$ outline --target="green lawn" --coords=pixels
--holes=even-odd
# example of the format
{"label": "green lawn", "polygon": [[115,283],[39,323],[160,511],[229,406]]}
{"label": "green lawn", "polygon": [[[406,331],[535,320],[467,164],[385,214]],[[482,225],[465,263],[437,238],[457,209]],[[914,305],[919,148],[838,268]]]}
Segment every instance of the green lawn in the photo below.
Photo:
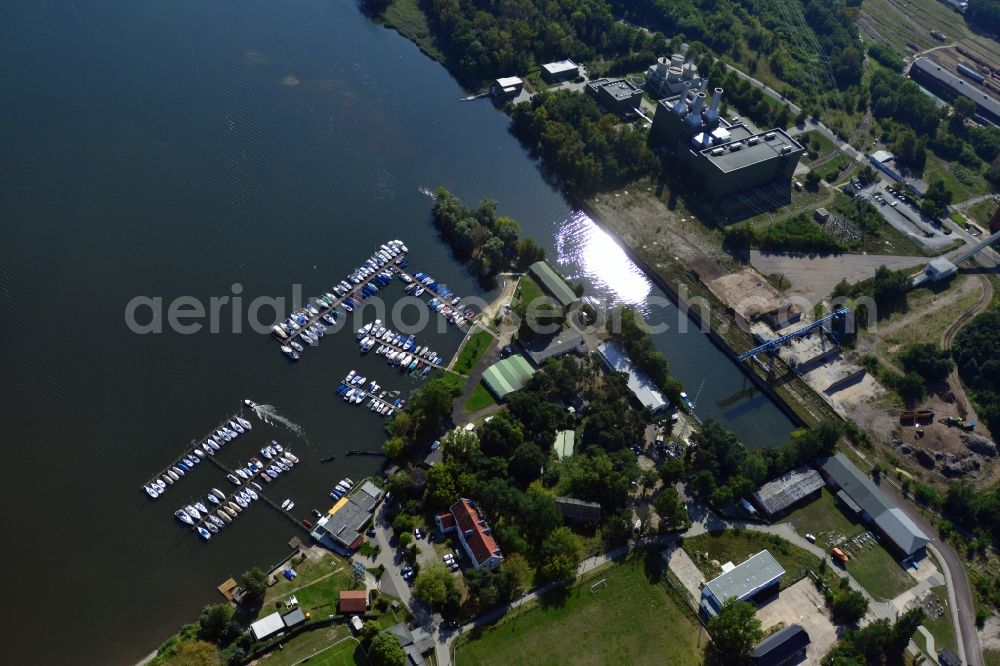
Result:
{"label": "green lawn", "polygon": [[[290,666],[305,662],[311,666],[322,664],[332,666],[352,666],[356,664],[368,664],[367,659],[360,650],[358,643],[349,637],[349,630],[346,625],[335,625],[301,633],[284,643],[281,649],[273,650],[258,662],[270,666]],[[355,651],[360,656],[360,660],[354,660]]]}
{"label": "green lawn", "polygon": [[[781,583],[781,590],[796,582],[806,575],[808,570],[817,571],[820,561],[818,557],[809,552],[791,544],[779,536],[748,530],[729,530],[698,535],[684,540],[683,548],[709,581],[722,573],[721,564],[728,562],[738,565],[753,555],[766,548],[786,572]],[[720,566],[716,566],[713,561],[718,562]]]}
{"label": "green lawn", "polygon": [[922,625],[934,636],[936,649],[940,650],[944,647],[950,647],[954,650],[958,649],[952,621],[952,615],[948,603],[946,587],[942,585],[930,589],[946,612],[940,618],[934,619],[928,617]]}
{"label": "green lawn", "polygon": [[488,331],[479,329],[468,338],[461,352],[452,369],[461,374],[466,375],[478,364],[479,360],[489,347],[493,339],[493,335]]}
{"label": "green lawn", "polygon": [[816,130],[811,130],[801,134],[796,138],[802,145],[807,147],[807,154],[803,156],[802,162],[808,164],[816,160],[809,158],[809,152],[817,152],[817,159],[821,159],[837,149],[831,140]]}
{"label": "green lawn", "polygon": [[[915,581],[883,547],[875,545],[862,549],[855,549],[849,544],[851,558],[845,569],[876,599],[891,599],[914,585]],[[851,518],[841,510],[833,495],[824,487],[819,499],[792,512],[784,521],[789,522],[799,534],[811,533],[817,537],[817,544],[824,548],[831,547],[832,537],[841,536],[851,538],[868,530],[867,526]]]}
{"label": "green lawn", "polygon": [[516,294],[517,300],[521,303],[530,303],[543,296],[543,292],[540,286],[531,278],[526,275],[520,278]]}
{"label": "green lawn", "polygon": [[[978,173],[956,163],[950,163],[937,156],[932,152],[928,150],[926,164],[922,179],[929,184],[937,180],[942,180],[948,190],[952,192],[954,202],[961,202],[971,197],[988,191],[988,185],[985,179]],[[965,178],[966,182],[961,181],[960,174]]]}
{"label": "green lawn", "polygon": [[405,37],[417,44],[420,49],[439,62],[444,62],[444,56],[437,47],[426,16],[420,8],[416,0],[393,0],[383,14],[383,18],[386,25],[395,29]]}
{"label": "green lawn", "polygon": [[[497,664],[532,664],[585,666],[611,663],[683,666],[702,664],[706,636],[701,635],[700,626],[687,607],[668,589],[667,584],[647,575],[646,559],[637,555],[624,562],[601,570],[565,593],[565,597],[511,613],[497,624],[462,639],[457,647],[456,663],[463,666]],[[607,586],[591,593],[591,585],[602,578]],[[659,571],[658,555],[652,553],[649,567]]]}
{"label": "green lawn", "polygon": [[968,216],[970,217],[985,229],[999,205],[993,199],[986,199],[970,206],[967,210]]}
{"label": "green lawn", "polygon": [[983,649],[983,655],[984,661],[986,666],[1000,666],[1000,649]]}
{"label": "green lawn", "polygon": [[314,617],[337,614],[337,601],[340,589],[350,589],[351,577],[351,567],[340,558],[328,553],[319,561],[308,559],[301,563],[292,566],[298,576],[290,582],[278,573],[279,582],[267,590],[260,616],[268,614],[281,602],[294,593],[299,603],[299,607],[305,612],[311,612]]}
{"label": "green lawn", "polygon": [[464,405],[463,410],[467,413],[472,413],[490,406],[497,404],[493,396],[483,384],[479,382]]}

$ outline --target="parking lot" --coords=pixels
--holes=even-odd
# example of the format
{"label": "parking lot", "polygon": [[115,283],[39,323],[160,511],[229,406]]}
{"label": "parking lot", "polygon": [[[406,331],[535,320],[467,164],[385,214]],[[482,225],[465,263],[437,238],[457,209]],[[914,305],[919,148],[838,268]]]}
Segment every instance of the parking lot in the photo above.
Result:
{"label": "parking lot", "polygon": [[956,239],[946,227],[937,227],[923,217],[918,208],[919,201],[915,195],[901,191],[901,186],[883,183],[861,188],[856,195],[867,198],[874,204],[885,219],[897,230],[909,236],[926,248],[935,249],[948,247],[954,243]]}

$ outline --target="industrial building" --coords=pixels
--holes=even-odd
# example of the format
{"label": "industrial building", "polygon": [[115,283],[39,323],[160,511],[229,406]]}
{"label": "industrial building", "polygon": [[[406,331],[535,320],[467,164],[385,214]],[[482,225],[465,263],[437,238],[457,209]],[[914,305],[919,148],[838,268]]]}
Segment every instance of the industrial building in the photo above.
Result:
{"label": "industrial building", "polygon": [[841,453],[819,460],[820,472],[847,511],[857,515],[870,524],[883,537],[882,542],[901,559],[923,558],[926,546],[931,541],[903,511],[889,500],[867,475],[862,472]]}
{"label": "industrial building", "polygon": [[576,78],[579,74],[579,65],[568,58],[559,61],[543,64],[541,67],[541,77],[545,82],[553,83]]}
{"label": "industrial building", "polygon": [[454,531],[476,570],[484,567],[496,570],[503,561],[503,557],[489,527],[473,501],[463,498],[452,505],[450,509],[435,516],[435,524],[442,535]]}
{"label": "industrial building", "polygon": [[656,64],[648,68],[646,78],[646,89],[657,99],[678,95],[685,91],[687,86],[697,90],[702,84],[702,79],[698,74],[697,69],[693,63],[687,62],[683,54],[674,54],[668,58],[664,57],[658,58]]}
{"label": "industrial building", "polygon": [[602,512],[602,508],[599,503],[580,500],[575,498],[565,497],[556,497],[555,502],[563,514],[564,518],[568,521],[581,524],[590,523],[596,523],[600,522]]}
{"label": "industrial building", "polygon": [[753,503],[764,515],[771,516],[784,512],[802,501],[815,498],[824,486],[824,481],[817,471],[806,467],[799,467],[762,485],[759,490],[751,496]]}
{"label": "industrial building", "polygon": [[524,351],[535,365],[540,367],[547,359],[571,353],[584,354],[587,349],[586,341],[581,333],[573,327],[567,327],[555,335],[538,338],[529,342],[522,342]]}
{"label": "industrial building", "polygon": [[983,76],[959,64],[957,71],[969,79],[969,81],[927,57],[921,57],[914,61],[910,70],[910,78],[947,101],[953,101],[960,94],[975,102],[979,119],[1000,126],[1000,100],[975,85],[983,81]]}
{"label": "industrial building", "polygon": [[640,106],[644,91],[625,79],[597,79],[589,82],[586,86],[586,92],[593,97],[604,110],[624,116],[633,115],[636,109]]}
{"label": "industrial building", "polygon": [[682,168],[694,175],[722,209],[735,212],[747,207],[759,208],[760,204],[749,202],[743,194],[762,188],[772,188],[763,205],[770,208],[790,201],[793,174],[805,148],[780,128],[759,132],[739,121],[731,122],[721,117],[719,109],[723,93],[722,88],[715,88],[710,103],[705,90],[708,80],[703,80],[697,89],[688,81],[683,82],[684,92],[658,101],[650,135],[652,144],[676,159]]}
{"label": "industrial building", "polygon": [[651,379],[641,371],[635,367],[623,348],[617,342],[607,341],[598,346],[597,353],[608,369],[612,371],[625,373],[627,377],[627,386],[640,404],[654,413],[663,409],[668,405],[667,399]]}
{"label": "industrial building", "polygon": [[777,591],[785,571],[767,550],[762,550],[737,566],[727,563],[723,565],[723,573],[714,579],[705,583],[702,589],[701,608],[704,613],[715,616],[721,608],[729,599],[736,598],[743,602],[768,596]]}
{"label": "industrial building", "polygon": [[945,257],[939,257],[930,261],[925,269],[924,273],[929,281],[934,282],[945,280],[953,276],[957,273],[957,266]]}
{"label": "industrial building", "polygon": [[497,399],[501,400],[510,393],[522,389],[534,374],[535,370],[523,356],[516,355],[497,362],[485,370],[482,377],[482,382]]}

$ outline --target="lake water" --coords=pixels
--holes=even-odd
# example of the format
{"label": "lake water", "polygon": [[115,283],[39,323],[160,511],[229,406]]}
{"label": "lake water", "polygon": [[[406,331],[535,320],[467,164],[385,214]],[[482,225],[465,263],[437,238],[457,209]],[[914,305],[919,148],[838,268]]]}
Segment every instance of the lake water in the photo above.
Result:
{"label": "lake water", "polygon": [[[218,297],[292,297],[294,284],[311,294],[339,280],[378,244],[401,237],[411,249],[411,268],[428,270],[461,294],[477,294],[477,286],[450,257],[429,226],[427,188],[445,185],[470,203],[488,196],[545,247],[567,276],[586,282],[589,294],[643,307],[658,291],[626,257],[619,246],[547,184],[507,128],[508,119],[485,102],[458,102],[465,94],[444,70],[401,37],[368,21],[352,3],[341,0],[176,2],[115,0],[87,3],[53,0],[8,6],[0,32],[0,76],[5,94],[0,166],[0,278],[6,473],[0,490],[5,512],[9,663],[131,664],[206,605],[219,599],[214,587],[228,577],[282,558],[296,529],[267,507],[256,506],[207,545],[173,521],[172,510],[226,481],[203,464],[154,504],[139,492],[140,485],[247,398],[275,405],[305,436],[261,424],[219,456],[232,465],[272,438],[292,445],[303,463],[268,493],[273,499],[294,498],[302,517],[329,504],[326,493],[337,480],[375,472],[378,459],[344,457],[346,449],[381,447],[382,419],[333,398],[337,380],[354,367],[394,389],[408,390],[413,384],[374,360],[360,359],[352,335],[332,336],[291,367],[265,335],[232,332],[231,307],[223,307],[221,333],[136,335],[125,324],[125,307],[135,296],[208,299]],[[793,425],[761,395],[738,397],[748,381],[703,335],[670,333],[656,339],[693,397],[702,386],[697,411],[723,422],[755,446],[780,441]],[[421,336],[448,357],[461,337],[453,330]],[[659,307],[651,316],[677,319]]]}

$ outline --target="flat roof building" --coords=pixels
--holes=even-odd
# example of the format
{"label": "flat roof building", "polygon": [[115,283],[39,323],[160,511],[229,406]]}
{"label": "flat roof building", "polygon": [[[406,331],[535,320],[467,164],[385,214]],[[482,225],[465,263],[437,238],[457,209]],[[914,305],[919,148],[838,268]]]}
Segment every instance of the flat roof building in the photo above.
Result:
{"label": "flat roof building", "polygon": [[381,490],[373,484],[367,482],[350,496],[339,499],[329,510],[327,514],[318,520],[311,533],[312,538],[324,546],[344,555],[350,555],[364,540],[363,531],[381,497]]}
{"label": "flat roof building", "polygon": [[545,260],[532,264],[528,270],[529,274],[547,294],[553,297],[564,310],[581,300],[567,283]]}
{"label": "flat roof building", "polygon": [[589,82],[586,87],[586,91],[596,100],[601,107],[608,111],[622,115],[633,114],[640,105],[644,91],[625,79],[597,79]]}
{"label": "flat roof building", "polygon": [[812,497],[818,494],[825,484],[819,473],[812,469],[805,467],[799,467],[762,485],[752,496],[753,502],[765,515],[772,516],[788,509],[804,499]]}
{"label": "flat roof building", "polygon": [[922,556],[930,540],[917,525],[876,486],[874,482],[841,453],[819,460],[821,474],[832,488],[837,491],[838,498],[849,498],[852,504],[858,508],[863,519],[872,524],[884,537],[890,547],[896,554],[906,558]]}
{"label": "flat roof building", "polygon": [[953,276],[957,273],[957,267],[949,260],[943,257],[939,257],[930,261],[924,272],[928,279],[933,282],[944,280]]}
{"label": "flat roof building", "polygon": [[515,97],[522,91],[524,84],[523,80],[518,77],[502,77],[495,80],[491,93],[496,99],[510,99]]}
{"label": "flat roof building", "polygon": [[623,348],[616,341],[608,341],[598,346],[597,352],[606,366],[613,371],[626,373],[628,387],[640,404],[654,412],[664,409],[668,404],[667,399],[653,381],[639,369],[635,367]]}
{"label": "flat roof building", "polygon": [[709,614],[715,615],[728,600],[735,598],[746,601],[770,592],[776,590],[785,571],[767,550],[762,550],[745,561],[706,583],[702,589],[701,608]]}
{"label": "flat roof building", "polygon": [[564,460],[574,455],[575,447],[575,430],[563,430],[557,432],[553,446],[555,452],[559,460]]}
{"label": "flat roof building", "polygon": [[282,621],[286,627],[290,628],[305,622],[306,618],[305,613],[300,609],[298,608],[282,616]]}
{"label": "flat roof building", "polygon": [[569,327],[564,329],[555,335],[543,337],[522,344],[524,351],[536,366],[540,366],[548,359],[571,353],[584,353],[587,348],[583,335],[576,329]]}
{"label": "flat roof building", "polygon": [[807,648],[812,641],[805,629],[801,625],[793,624],[783,628],[766,638],[757,645],[751,655],[751,663],[755,666],[787,666],[800,663],[805,660]]}
{"label": "flat roof building", "polygon": [[482,382],[493,394],[498,399],[502,399],[510,393],[522,389],[527,383],[536,371],[523,356],[515,355],[497,362],[486,369],[482,377]]}
{"label": "flat roof building", "polygon": [[931,59],[926,57],[922,57],[915,60],[910,69],[910,77],[936,94],[949,101],[960,95],[964,96],[975,102],[978,116],[995,125],[1000,125],[1000,100],[957,75]]}
{"label": "flat roof building", "polygon": [[576,78],[579,74],[579,65],[570,59],[559,60],[541,65],[541,75],[542,79],[548,82],[554,82]]}

